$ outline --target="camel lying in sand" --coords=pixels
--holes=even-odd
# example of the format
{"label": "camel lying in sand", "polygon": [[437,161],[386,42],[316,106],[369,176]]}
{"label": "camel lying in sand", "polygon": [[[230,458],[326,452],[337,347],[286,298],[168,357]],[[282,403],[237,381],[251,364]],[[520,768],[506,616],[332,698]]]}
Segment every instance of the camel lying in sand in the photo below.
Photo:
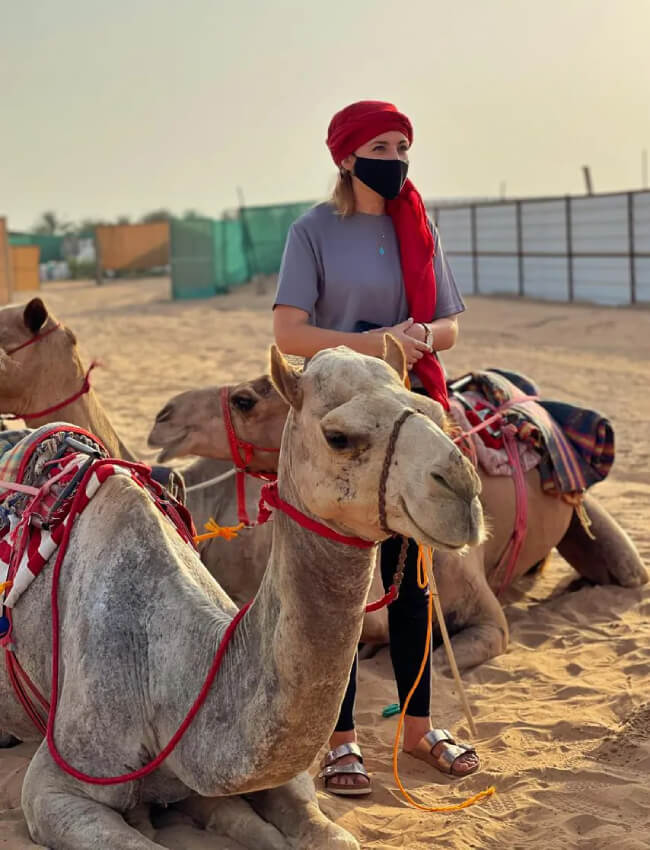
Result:
{"label": "camel lying in sand", "polygon": [[[270,560],[258,592],[227,649],[225,659],[198,714],[162,767],[140,781],[117,785],[92,785],[73,778],[56,764],[43,740],[26,773],[21,801],[31,837],[54,850],[147,850],[161,847],[130,826],[124,816],[141,802],[172,803],[198,794],[215,800],[192,799],[188,810],[252,850],[359,848],[355,839],[319,812],[312,782],[305,772],[334,727],[358,642],[378,545],[362,547],[314,533],[278,509],[275,513]],[[61,664],[58,684],[51,681],[51,563],[37,576],[15,606],[13,640],[19,662],[42,693],[58,687],[55,741],[64,759],[82,773],[105,777],[140,768],[169,741],[198,693],[236,607],[202,565],[195,552],[129,477],[114,475],[106,481],[78,519],[62,562],[59,601]],[[386,362],[343,349],[319,353],[302,374],[292,369],[275,348],[272,352],[272,379],[290,408],[280,452],[278,488],[281,499],[338,534],[379,542],[387,536],[379,517],[380,492],[385,493],[385,519],[391,531],[454,550],[480,543],[484,536],[478,475],[440,427],[444,419],[440,405],[406,391],[401,380],[406,366],[401,348],[387,336]],[[4,668],[0,674],[0,705],[3,727],[23,739],[34,738],[34,730],[15,697]],[[393,428],[408,410],[417,412],[404,420],[396,442]],[[387,480],[383,475],[384,460],[393,452]]]}
{"label": "camel lying in sand", "polygon": [[[503,577],[495,570],[512,533],[515,511],[513,479],[488,475],[480,471],[482,486],[481,500],[491,532],[487,541],[460,559],[457,554],[440,552],[436,559],[437,578],[446,621],[453,636],[454,651],[460,669],[474,666],[505,651],[508,640],[507,622],[495,592]],[[543,492],[537,468],[525,474],[529,515],[535,519],[528,524],[525,540],[512,574],[513,581],[547,557],[554,547],[582,576],[595,583],[635,587],[647,581],[646,570],[634,545],[617,523],[589,493],[585,498],[585,506],[592,521],[592,530],[597,539],[590,539],[568,503]],[[172,398],[159,413],[149,437],[151,447],[162,447],[161,458],[168,459],[188,455],[227,458],[231,456],[222,412],[219,387],[183,392]],[[229,407],[234,428],[239,438],[255,445],[273,446],[287,415],[287,403],[274,389],[268,375],[229,388]],[[377,642],[388,640],[386,610],[369,615],[369,631]],[[254,454],[248,467],[254,471],[272,471],[274,455],[263,452]],[[444,668],[446,661],[441,646],[434,655],[436,664]],[[256,530],[247,532],[253,540]]]}
{"label": "camel lying in sand", "polygon": [[[0,413],[24,416],[29,427],[35,427],[52,422],[65,421],[86,429],[98,437],[113,457],[132,461],[136,458],[116,432],[92,387],[80,395],[87,373],[78,350],[74,333],[53,316],[40,298],[34,298],[25,305],[12,305],[0,309]],[[257,532],[254,543],[248,539],[235,539],[226,547],[223,540],[206,540],[201,543],[199,549],[202,560],[217,579],[226,578],[224,588],[240,607],[253,596],[259,585],[270,547],[270,528]],[[235,483],[232,478],[210,486],[187,492],[186,503],[199,530],[212,516],[223,525],[235,525],[237,513]],[[199,460],[184,471],[183,477],[188,488],[210,480],[231,468],[231,464],[208,458]],[[256,482],[251,485],[252,498],[259,498],[260,485]],[[69,399],[74,399],[59,409],[52,409]]]}

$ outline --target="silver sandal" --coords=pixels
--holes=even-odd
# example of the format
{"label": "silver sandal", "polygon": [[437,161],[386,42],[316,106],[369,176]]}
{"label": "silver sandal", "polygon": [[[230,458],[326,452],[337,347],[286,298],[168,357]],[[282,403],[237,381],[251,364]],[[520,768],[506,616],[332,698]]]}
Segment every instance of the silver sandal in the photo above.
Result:
{"label": "silver sandal", "polygon": [[[359,747],[355,742],[341,745],[327,753],[321,766],[322,768],[318,776],[324,780],[324,788],[330,793],[342,796],[362,796],[371,793],[371,780],[363,764],[363,757]],[[350,774],[363,776],[368,780],[368,784],[360,785],[340,785],[330,782],[334,777],[340,775],[350,775]],[[340,765],[336,763],[346,755],[353,755],[360,761]]]}
{"label": "silver sandal", "polygon": [[[476,754],[476,750],[473,746],[457,742],[449,731],[445,729],[433,729],[424,735],[415,749],[405,752],[410,755],[429,764],[442,772],[455,777],[465,777],[479,769],[480,764],[468,771],[461,773],[454,771],[454,765],[461,756],[471,753]],[[433,750],[438,743],[446,744],[438,756],[433,756]]]}

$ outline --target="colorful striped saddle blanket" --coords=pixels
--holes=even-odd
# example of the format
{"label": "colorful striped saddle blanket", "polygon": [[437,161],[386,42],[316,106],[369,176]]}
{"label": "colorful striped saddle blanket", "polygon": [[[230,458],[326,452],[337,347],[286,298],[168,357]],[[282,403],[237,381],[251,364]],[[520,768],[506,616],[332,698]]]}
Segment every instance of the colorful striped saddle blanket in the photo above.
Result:
{"label": "colorful striped saddle blanket", "polygon": [[[524,469],[538,465],[543,487],[547,492],[567,496],[577,496],[596,483],[605,479],[611,470],[615,457],[613,428],[610,421],[600,413],[561,402],[541,399],[514,404],[503,412],[503,421],[516,426]],[[525,396],[541,396],[538,387],[527,377],[515,372],[495,369],[469,373],[448,383],[453,411],[456,406],[461,407],[471,426],[505,402]],[[501,442],[498,427],[480,435],[482,444],[498,451]],[[538,464],[533,458],[538,455]]]}
{"label": "colorful striped saddle blanket", "polygon": [[[150,468],[144,465],[109,459],[104,446],[90,433],[66,423],[53,423],[34,430],[8,431],[0,434],[0,588],[0,604],[13,608],[20,597],[58,549],[68,527],[85,508],[107,478],[113,475],[124,475],[137,483],[176,528],[186,542],[191,542],[194,531],[191,519],[185,508],[177,502],[156,482],[152,480]],[[26,485],[27,492],[17,492],[7,487],[7,483]]]}

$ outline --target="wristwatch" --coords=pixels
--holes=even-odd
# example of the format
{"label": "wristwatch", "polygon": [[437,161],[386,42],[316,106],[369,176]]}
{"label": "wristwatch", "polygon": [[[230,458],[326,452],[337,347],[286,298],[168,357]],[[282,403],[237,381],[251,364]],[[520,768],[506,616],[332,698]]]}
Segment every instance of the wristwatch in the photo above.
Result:
{"label": "wristwatch", "polygon": [[420,323],[425,333],[425,343],[432,349],[434,335],[431,327],[426,323],[422,322]]}

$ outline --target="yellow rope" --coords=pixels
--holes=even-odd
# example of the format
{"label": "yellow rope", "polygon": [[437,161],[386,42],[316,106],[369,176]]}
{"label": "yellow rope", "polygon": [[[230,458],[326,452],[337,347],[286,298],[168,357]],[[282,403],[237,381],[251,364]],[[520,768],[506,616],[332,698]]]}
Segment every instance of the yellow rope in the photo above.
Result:
{"label": "yellow rope", "polygon": [[592,521],[591,520],[584,505],[584,501],[580,500],[574,507],[577,516],[585,532],[590,539],[595,540],[596,537],[591,530]]}
{"label": "yellow rope", "polygon": [[[411,699],[423,675],[428,657],[431,641],[433,613],[433,588],[429,587],[427,630],[424,653],[419,671],[415,681],[407,696],[400,714],[393,749],[393,772],[394,778],[402,794],[410,805],[422,811],[436,813],[440,813],[457,811],[473,805],[483,799],[492,796],[495,792],[495,787],[491,786],[460,803],[447,806],[426,806],[415,801],[404,787],[399,776],[398,763],[399,746],[405,715]],[[417,572],[417,584],[422,590],[427,587],[428,580],[425,562],[425,547],[420,546],[418,551]],[[431,548],[426,546],[426,555],[432,564],[433,556]]]}
{"label": "yellow rope", "polygon": [[238,536],[238,532],[244,527],[244,523],[239,523],[238,525],[229,527],[221,527],[212,517],[204,526],[207,532],[194,537],[195,544],[205,540],[220,537],[228,541],[232,540]]}

